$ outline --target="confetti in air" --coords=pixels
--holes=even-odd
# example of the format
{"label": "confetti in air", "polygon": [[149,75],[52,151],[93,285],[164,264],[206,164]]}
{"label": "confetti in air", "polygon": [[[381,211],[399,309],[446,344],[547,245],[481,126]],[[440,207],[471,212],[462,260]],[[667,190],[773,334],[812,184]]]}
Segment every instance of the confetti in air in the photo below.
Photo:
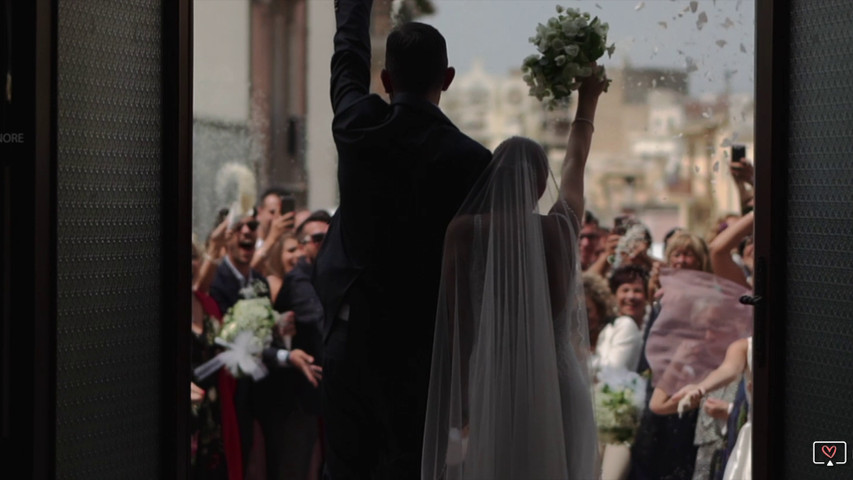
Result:
{"label": "confetti in air", "polygon": [[663,21],[658,22],[658,24],[659,25],[664,29],[667,29],[667,22]]}
{"label": "confetti in air", "polygon": [[699,14],[699,15],[698,19],[696,23],[698,31],[699,30],[701,30],[708,21],[708,17],[706,13],[704,11]]}
{"label": "confetti in air", "polygon": [[644,8],[645,4],[645,2],[641,1],[634,7],[635,11],[638,11]]}
{"label": "confetti in air", "polygon": [[722,40],[718,40],[715,42],[718,47],[723,48],[727,43],[726,41],[721,39]]}
{"label": "confetti in air", "polygon": [[696,13],[696,12],[698,8],[698,1],[694,0],[692,1],[691,1],[689,5],[689,9],[692,13]]}

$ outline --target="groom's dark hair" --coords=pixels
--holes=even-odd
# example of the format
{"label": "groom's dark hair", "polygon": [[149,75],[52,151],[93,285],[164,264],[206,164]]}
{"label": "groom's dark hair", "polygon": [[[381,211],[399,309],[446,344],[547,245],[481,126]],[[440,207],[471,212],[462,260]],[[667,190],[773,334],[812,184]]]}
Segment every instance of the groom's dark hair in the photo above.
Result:
{"label": "groom's dark hair", "polygon": [[431,91],[442,87],[448,63],[445,38],[433,27],[419,22],[408,22],[394,29],[389,35],[386,42],[386,51],[385,66],[397,91],[424,95]]}

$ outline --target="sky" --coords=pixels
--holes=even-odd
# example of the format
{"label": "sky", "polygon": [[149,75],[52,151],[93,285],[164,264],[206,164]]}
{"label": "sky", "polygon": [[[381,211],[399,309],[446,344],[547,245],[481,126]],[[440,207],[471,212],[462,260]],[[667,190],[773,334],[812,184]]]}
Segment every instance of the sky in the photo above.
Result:
{"label": "sky", "polygon": [[733,92],[752,93],[754,88],[754,0],[458,0],[433,0],[438,10],[436,14],[418,20],[435,25],[447,38],[450,63],[462,74],[470,70],[475,59],[482,61],[485,70],[493,74],[502,74],[518,67],[526,56],[535,53],[535,47],[527,41],[535,32],[536,25],[556,15],[555,5],[577,8],[610,24],[608,43],[615,43],[616,51],[611,59],[605,58],[599,63],[616,66],[627,64],[637,67],[648,66],[690,69],[690,93],[697,96],[707,92],[719,93],[725,88],[725,71],[731,71],[731,88]]}

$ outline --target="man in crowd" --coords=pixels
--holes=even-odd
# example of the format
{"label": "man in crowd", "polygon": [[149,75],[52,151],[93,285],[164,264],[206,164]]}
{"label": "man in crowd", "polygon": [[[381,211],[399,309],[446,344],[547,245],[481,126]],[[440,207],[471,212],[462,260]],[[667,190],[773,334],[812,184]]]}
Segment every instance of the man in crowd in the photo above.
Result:
{"label": "man in crowd", "polygon": [[[316,381],[306,377],[293,370],[275,370],[270,372],[269,377],[258,383],[254,399],[255,411],[264,433],[266,452],[267,479],[283,479],[316,477],[316,472],[309,472],[313,450],[319,436],[318,425],[320,402]],[[275,301],[275,309],[280,312],[291,311],[295,314],[295,331],[291,346],[296,351],[305,351],[314,358],[315,363],[320,363],[322,348],[322,331],[323,309],[312,284],[313,265],[329,225],[330,215],[324,211],[313,212],[297,229],[296,234],[303,254],[294,269],[285,276],[283,285]]]}
{"label": "man in crowd", "polygon": [[583,223],[579,236],[579,245],[581,269],[585,271],[596,261],[602,250],[601,242],[602,234],[598,220],[591,212],[585,211]]}
{"label": "man in crowd", "polygon": [[[251,268],[251,262],[254,255],[259,223],[256,218],[256,214],[253,210],[232,221],[227,231],[225,241],[226,253],[217,269],[210,287],[210,294],[224,314],[242,298],[269,296],[269,285],[261,273]],[[239,424],[243,465],[248,466],[254,433],[253,426],[252,396],[255,394],[251,378],[245,377],[238,380],[234,401]],[[263,356],[268,368],[295,367],[308,378],[314,378],[317,374],[312,357],[303,351],[296,349],[289,351],[281,346],[280,340],[264,351]]]}

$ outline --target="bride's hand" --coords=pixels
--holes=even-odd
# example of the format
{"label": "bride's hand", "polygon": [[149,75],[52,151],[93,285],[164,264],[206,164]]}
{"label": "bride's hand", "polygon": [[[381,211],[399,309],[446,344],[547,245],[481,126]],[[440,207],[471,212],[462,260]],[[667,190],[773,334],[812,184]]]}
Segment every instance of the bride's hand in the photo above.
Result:
{"label": "bride's hand", "polygon": [[606,92],[610,82],[610,80],[605,77],[604,79],[599,78],[599,74],[603,68],[603,67],[596,65],[593,61],[592,66],[592,74],[582,80],[579,89],[578,88],[580,98],[588,97],[597,98],[602,92]]}

